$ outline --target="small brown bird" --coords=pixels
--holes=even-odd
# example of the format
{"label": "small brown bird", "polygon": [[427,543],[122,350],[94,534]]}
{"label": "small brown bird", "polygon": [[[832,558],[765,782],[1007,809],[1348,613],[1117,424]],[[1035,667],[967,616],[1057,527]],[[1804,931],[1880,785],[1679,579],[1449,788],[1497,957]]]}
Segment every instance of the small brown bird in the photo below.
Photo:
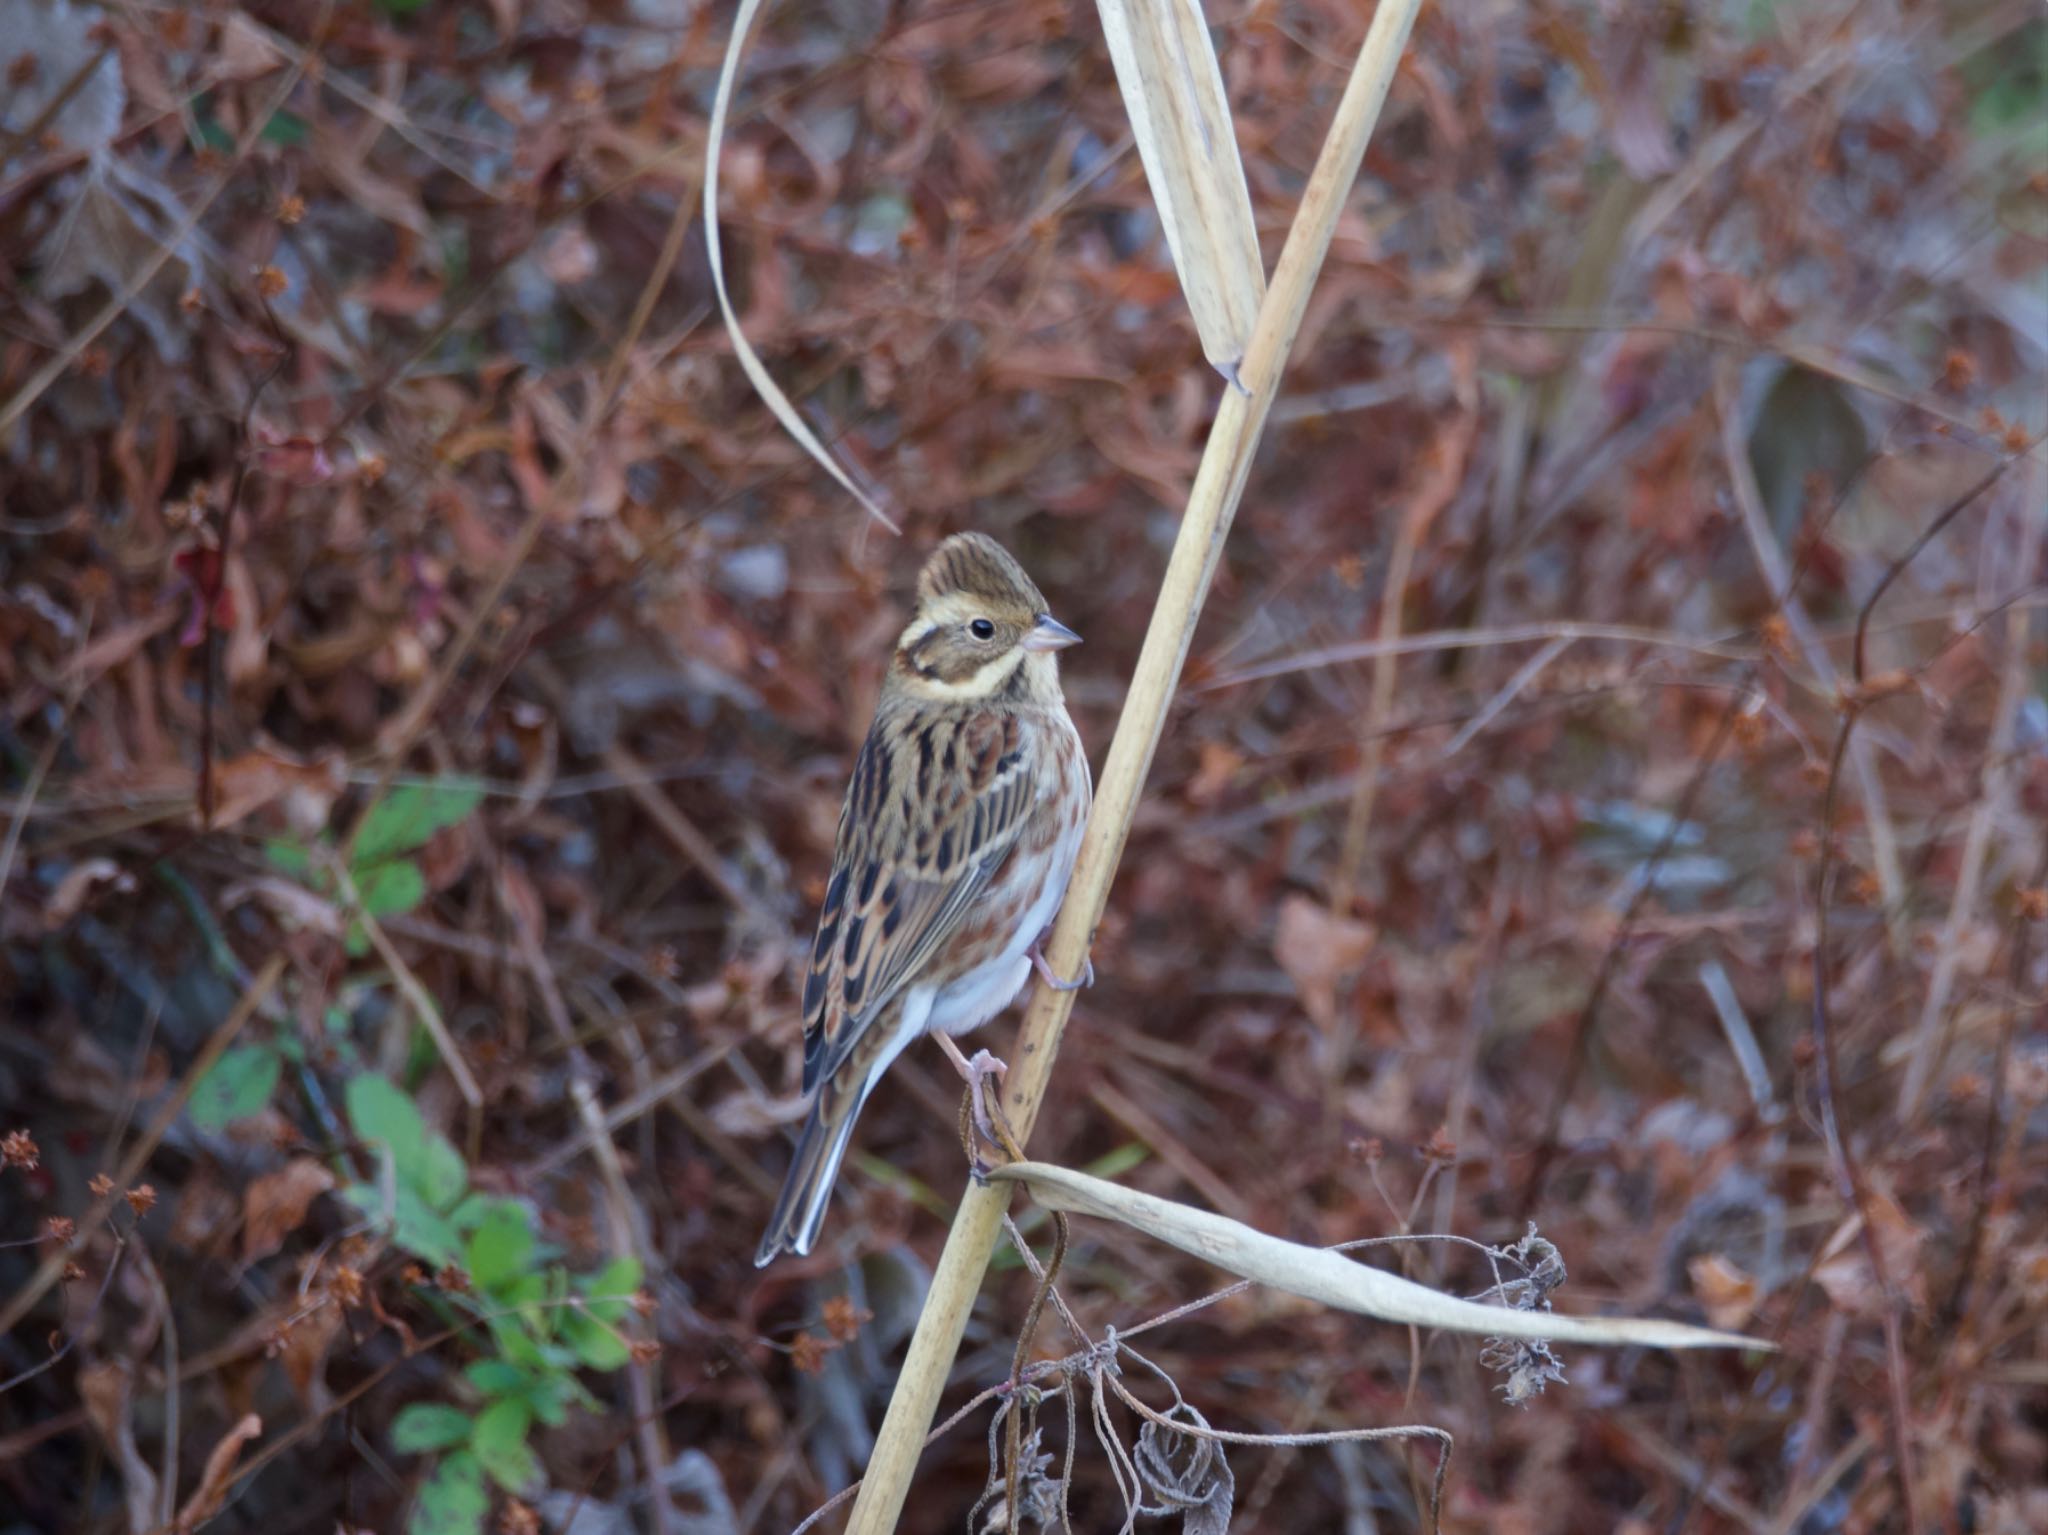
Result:
{"label": "small brown bird", "polygon": [[833,870],[821,913],[801,1003],[806,1025],[803,1087],[813,1103],[755,1261],[812,1250],[859,1110],[889,1065],[914,1039],[932,1032],[963,1065],[948,1037],[985,1023],[1012,1002],[1033,969],[1058,987],[1038,948],[1066,891],[1093,792],[1086,757],[1061,695],[1055,653],[1080,637],[1050,616],[1043,596],[1012,556],[985,535],[961,533],[941,543],[919,574],[916,613],[898,641],[840,816]]}

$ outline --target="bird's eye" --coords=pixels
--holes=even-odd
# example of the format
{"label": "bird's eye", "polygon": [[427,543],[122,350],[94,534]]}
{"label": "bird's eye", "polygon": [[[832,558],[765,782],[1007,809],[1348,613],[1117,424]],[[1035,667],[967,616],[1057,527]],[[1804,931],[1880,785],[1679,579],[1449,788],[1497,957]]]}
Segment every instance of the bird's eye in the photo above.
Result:
{"label": "bird's eye", "polygon": [[986,641],[994,637],[995,627],[991,621],[985,618],[976,618],[969,626],[970,632],[975,638]]}

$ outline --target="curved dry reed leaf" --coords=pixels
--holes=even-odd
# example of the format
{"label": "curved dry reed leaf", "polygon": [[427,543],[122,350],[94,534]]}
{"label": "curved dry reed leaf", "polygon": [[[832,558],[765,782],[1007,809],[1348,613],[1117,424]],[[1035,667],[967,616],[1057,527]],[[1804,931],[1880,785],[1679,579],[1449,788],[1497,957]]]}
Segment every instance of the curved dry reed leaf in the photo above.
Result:
{"label": "curved dry reed leaf", "polygon": [[1119,86],[1172,255],[1208,361],[1234,383],[1265,291],[1264,269],[1247,184],[1219,64],[1198,0],[1098,0],[1098,8]]}
{"label": "curved dry reed leaf", "polygon": [[1271,1237],[1230,1219],[1050,1164],[1021,1162],[992,1170],[990,1180],[1028,1183],[1035,1200],[1049,1208],[1115,1220],[1238,1275],[1320,1303],[1393,1322],[1480,1335],[1608,1345],[1637,1345],[1676,1349],[1714,1347],[1769,1350],[1769,1342],[1659,1319],[1574,1317],[1548,1312],[1510,1310],[1453,1297],[1333,1252]]}
{"label": "curved dry reed leaf", "polygon": [[901,528],[832,456],[773,379],[743,332],[730,298],[723,266],[718,207],[720,157],[738,68],[748,34],[761,8],[762,0],[741,0],[720,70],[708,129],[703,195],[704,215],[710,270],[723,322],[742,368],[753,388],[788,432],[873,517],[895,533]]}

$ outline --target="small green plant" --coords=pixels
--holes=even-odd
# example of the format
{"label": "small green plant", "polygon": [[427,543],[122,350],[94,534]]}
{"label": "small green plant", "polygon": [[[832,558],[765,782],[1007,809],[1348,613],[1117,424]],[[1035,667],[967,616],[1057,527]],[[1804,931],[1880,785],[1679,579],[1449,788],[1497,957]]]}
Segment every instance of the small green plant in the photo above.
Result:
{"label": "small green plant", "polygon": [[465,1406],[428,1402],[411,1403],[393,1420],[392,1443],[400,1452],[438,1455],[407,1526],[412,1535],[474,1535],[487,1513],[490,1481],[512,1494],[533,1492],[541,1471],[527,1439],[533,1424],[560,1425],[573,1405],[598,1406],[575,1373],[580,1367],[608,1371],[624,1366],[631,1354],[621,1329],[642,1276],[637,1260],[622,1256],[594,1273],[573,1276],[557,1261],[558,1251],[538,1239],[525,1204],[473,1190],[462,1156],[446,1138],[428,1129],[411,1099],[388,1080],[367,1072],[348,1083],[347,1108],[354,1134],[377,1152],[374,1178],[347,1188],[343,1196],[388,1232],[394,1243],[442,1276],[460,1270],[462,1284],[440,1283],[427,1293],[452,1322],[471,1318],[482,1355],[465,1366]]}
{"label": "small green plant", "polygon": [[[421,905],[427,894],[425,874],[414,856],[438,830],[464,822],[481,801],[482,791],[471,785],[437,784],[399,786],[373,808],[351,852],[347,870],[366,914],[378,918],[409,913]],[[336,880],[307,847],[284,841],[271,841],[265,851],[273,865],[322,895],[334,896]],[[361,921],[352,919],[343,940],[348,954],[361,955],[370,946]]]}
{"label": "small green plant", "polygon": [[277,1045],[259,1043],[236,1046],[223,1053],[195,1085],[187,1108],[193,1122],[204,1130],[221,1130],[231,1123],[255,1115],[268,1106],[282,1071],[283,1053]]}
{"label": "small green plant", "polygon": [[[414,855],[441,829],[459,824],[473,813],[482,799],[481,790],[464,784],[401,785],[371,811],[347,867],[364,912],[379,918],[412,912],[426,899],[426,878]],[[199,1128],[215,1131],[261,1112],[269,1105],[286,1061],[301,1058],[297,1041],[284,1036],[275,1041],[241,1044],[223,1054],[195,1087],[188,1111]],[[306,846],[275,839],[266,845],[266,857],[281,871],[330,899],[338,893],[329,865]],[[361,920],[352,917],[344,936],[346,952],[355,957],[370,946]],[[346,1032],[346,1012],[330,1013],[330,1033],[339,1044]]]}

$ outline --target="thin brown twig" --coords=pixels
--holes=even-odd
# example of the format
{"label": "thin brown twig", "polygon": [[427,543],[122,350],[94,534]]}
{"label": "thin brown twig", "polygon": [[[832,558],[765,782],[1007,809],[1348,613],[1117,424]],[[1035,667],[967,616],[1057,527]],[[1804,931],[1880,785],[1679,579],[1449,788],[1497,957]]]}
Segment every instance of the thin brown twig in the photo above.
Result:
{"label": "thin brown twig", "polygon": [[113,1249],[91,1304],[75,1326],[68,1329],[60,1345],[53,1349],[41,1360],[0,1383],[1,1395],[48,1371],[70,1354],[80,1339],[91,1335],[93,1323],[98,1317],[126,1249],[126,1239],[116,1232]]}
{"label": "thin brown twig", "polygon": [[[1820,852],[1815,880],[1815,934],[1812,957],[1810,1028],[1816,1066],[1816,1091],[1823,1132],[1839,1193],[1857,1216],[1861,1245],[1881,1295],[1895,1465],[1908,1531],[1922,1529],[1910,1432],[1910,1405],[1900,1321],[1902,1303],[1890,1273],[1869,1192],[1857,1159],[1841,1128],[1839,1102],[1840,1072],[1830,1011],[1830,920],[1835,869],[1834,830],[1842,767],[1857,725],[1868,705],[1861,688],[1868,681],[1861,643],[1851,652],[1854,689],[1844,694],[1842,718],[1830,760],[1822,809]],[[2018,455],[2006,459],[1940,513],[1876,584],[1859,612],[1859,635],[1870,611],[1911,560],[1942,530],[1995,484]]]}
{"label": "thin brown twig", "polygon": [[203,549],[192,580],[199,600],[203,631],[199,736],[200,766],[196,793],[200,832],[212,831],[215,805],[216,680],[220,635],[218,616],[221,594],[227,585],[237,515],[250,464],[254,414],[264,393],[288,365],[293,351],[266,297],[259,294],[259,304],[279,347],[279,356],[250,389],[238,424],[238,448],[215,536],[214,558],[209,564]]}
{"label": "thin brown twig", "polygon": [[4,167],[20,146],[40,139],[101,66],[115,53],[116,46],[111,37],[105,37],[96,52],[86,59],[40,109],[35,118],[21,128],[0,134],[0,167]]}

